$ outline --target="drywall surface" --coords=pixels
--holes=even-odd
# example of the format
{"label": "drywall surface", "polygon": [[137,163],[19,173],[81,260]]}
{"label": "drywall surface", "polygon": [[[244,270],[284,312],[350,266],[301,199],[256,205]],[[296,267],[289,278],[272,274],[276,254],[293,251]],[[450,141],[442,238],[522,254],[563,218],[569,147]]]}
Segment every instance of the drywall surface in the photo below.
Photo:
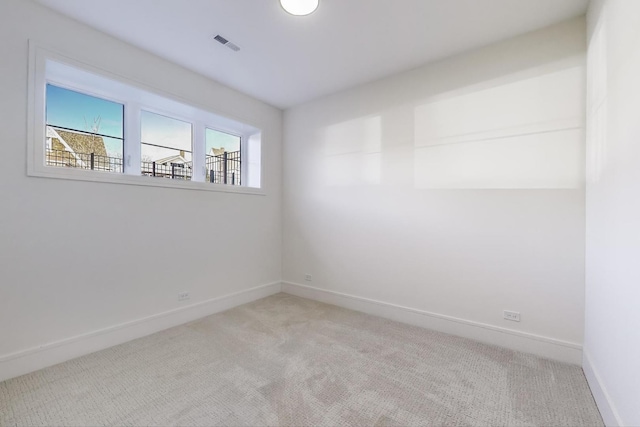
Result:
{"label": "drywall surface", "polygon": [[[583,338],[584,288],[584,149],[585,25],[583,17],[311,102],[284,112],[283,281],[404,307],[514,332],[535,335],[580,350]],[[521,312],[520,323],[503,320],[503,309]]]}
{"label": "drywall surface", "polygon": [[640,254],[640,2],[624,0],[593,1],[588,16],[588,61],[587,118],[586,255],[586,291],[584,361],[589,380],[606,423],[610,425],[640,426],[640,319],[640,273],[637,266]]}
{"label": "drywall surface", "polygon": [[[0,2],[0,124],[0,141],[3,157],[0,173],[0,362],[38,347],[205,301],[279,281],[281,277],[281,111],[62,16],[30,1],[9,0]],[[262,129],[263,182],[264,196],[26,177],[28,43],[30,39],[120,76],[176,96],[180,100],[250,124]],[[188,301],[178,303],[177,294],[184,291],[191,293]]]}

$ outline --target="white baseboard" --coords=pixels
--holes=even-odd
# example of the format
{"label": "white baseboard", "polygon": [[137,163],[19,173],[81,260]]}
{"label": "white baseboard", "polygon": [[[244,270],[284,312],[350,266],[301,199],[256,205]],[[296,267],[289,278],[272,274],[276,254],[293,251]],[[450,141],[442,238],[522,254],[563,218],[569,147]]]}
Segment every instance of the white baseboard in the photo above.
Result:
{"label": "white baseboard", "polygon": [[597,370],[593,364],[588,352],[584,350],[583,369],[593,396],[604,422],[607,427],[622,426],[624,425],[618,414]]}
{"label": "white baseboard", "polygon": [[577,365],[582,364],[582,346],[579,344],[513,330],[453,317],[402,306],[342,293],[289,282],[282,282],[282,292],[335,305],[401,322],[472,339],[479,341],[560,361]]}
{"label": "white baseboard", "polygon": [[179,325],[256,300],[281,292],[281,281],[256,287],[182,307],[143,318],[112,326],[36,347],[0,356],[0,381],[15,377],[66,361],[75,358]]}

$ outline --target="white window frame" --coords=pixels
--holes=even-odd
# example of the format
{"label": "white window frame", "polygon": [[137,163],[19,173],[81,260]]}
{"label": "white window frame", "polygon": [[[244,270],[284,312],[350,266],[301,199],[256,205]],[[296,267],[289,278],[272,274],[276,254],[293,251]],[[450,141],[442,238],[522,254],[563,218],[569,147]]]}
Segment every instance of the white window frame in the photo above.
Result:
{"label": "white window frame", "polygon": [[[255,164],[255,159],[249,159],[246,143],[257,136],[260,140],[264,133],[257,127],[212,112],[156,88],[151,88],[44,47],[30,40],[29,45],[29,69],[27,145],[27,175],[39,177],[185,189],[264,195],[263,187],[248,187],[249,182],[263,183],[263,163],[260,157],[257,168],[249,172],[250,161]],[[118,103],[124,104],[124,146],[123,161],[124,173],[58,167],[45,165],[46,118],[46,83]],[[143,110],[192,123],[192,151],[193,161],[192,180],[174,180],[140,175],[141,137],[140,115]],[[237,136],[241,138],[242,185],[233,185],[205,182],[205,136],[207,128]]]}

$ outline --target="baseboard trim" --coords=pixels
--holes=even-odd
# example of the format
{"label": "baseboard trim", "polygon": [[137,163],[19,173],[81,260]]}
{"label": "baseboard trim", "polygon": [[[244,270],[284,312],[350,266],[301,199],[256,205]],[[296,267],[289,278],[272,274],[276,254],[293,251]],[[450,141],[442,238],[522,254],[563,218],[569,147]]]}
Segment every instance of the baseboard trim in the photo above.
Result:
{"label": "baseboard trim", "polygon": [[582,362],[582,348],[580,344],[513,330],[421,310],[380,301],[290,282],[282,282],[282,292],[335,305],[401,322],[439,331],[519,351],[525,352],[579,366]]}
{"label": "baseboard trim", "polygon": [[624,425],[605,387],[597,370],[593,364],[592,360],[589,355],[588,351],[583,351],[583,370],[593,396],[604,422],[607,427],[622,426]]}
{"label": "baseboard trim", "polygon": [[39,346],[0,356],[0,381],[12,378],[50,366],[78,357],[176,326],[259,299],[281,292],[281,282],[275,282],[255,287],[142,318],[49,343]]}

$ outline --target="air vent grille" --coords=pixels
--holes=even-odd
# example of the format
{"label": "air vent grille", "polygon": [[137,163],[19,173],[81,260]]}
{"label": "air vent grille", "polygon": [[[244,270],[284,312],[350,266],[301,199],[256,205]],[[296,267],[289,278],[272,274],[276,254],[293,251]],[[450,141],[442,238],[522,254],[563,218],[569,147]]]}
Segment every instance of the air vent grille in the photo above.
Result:
{"label": "air vent grille", "polygon": [[216,35],[214,38],[215,40],[224,45],[230,49],[236,52],[240,50],[240,47],[233,43],[232,43],[221,35]]}
{"label": "air vent grille", "polygon": [[221,36],[222,35],[217,35],[213,38],[217,41],[224,45],[228,43],[228,40]]}

